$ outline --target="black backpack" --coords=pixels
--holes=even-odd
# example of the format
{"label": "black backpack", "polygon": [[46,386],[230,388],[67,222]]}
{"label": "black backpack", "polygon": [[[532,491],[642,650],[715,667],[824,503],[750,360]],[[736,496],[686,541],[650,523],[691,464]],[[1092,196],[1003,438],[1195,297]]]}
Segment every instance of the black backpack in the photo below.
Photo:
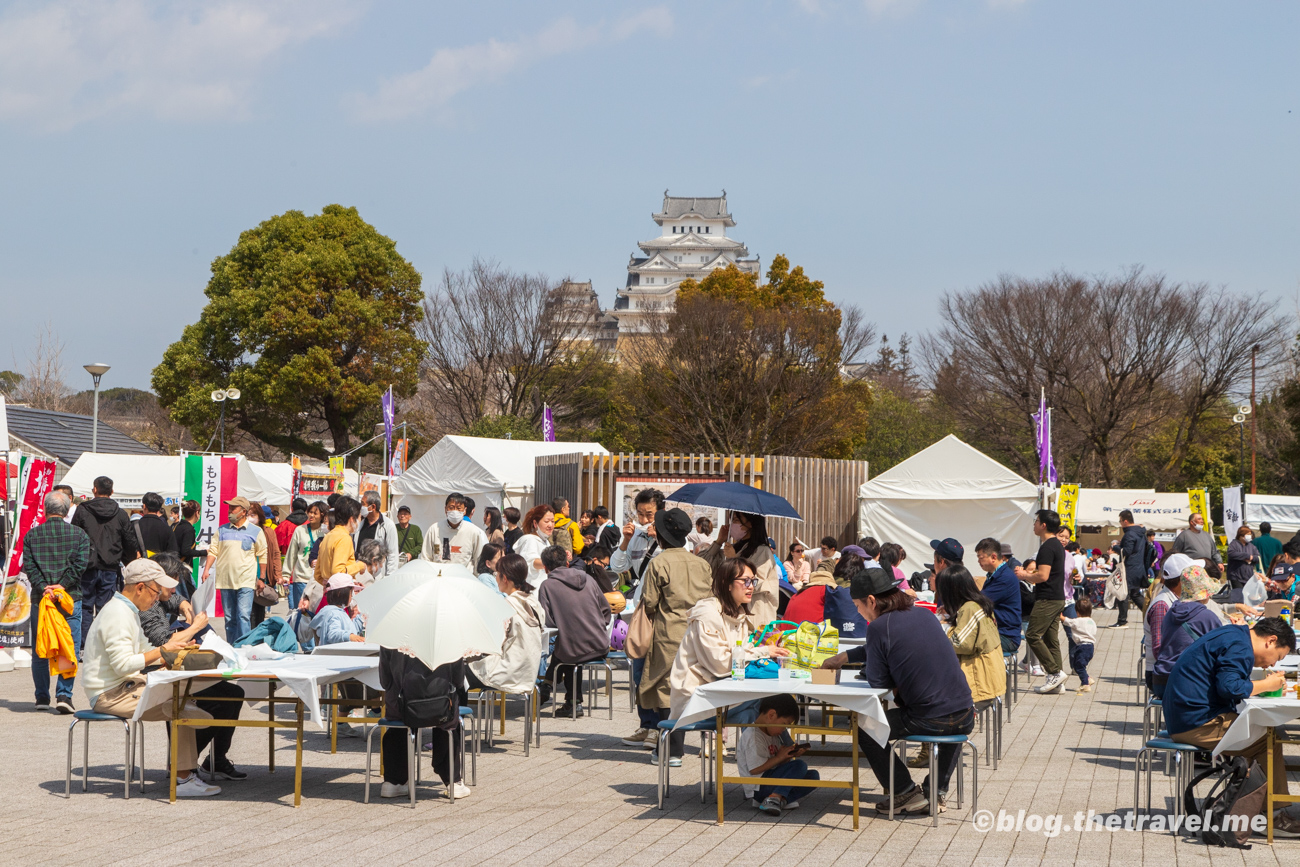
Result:
{"label": "black backpack", "polygon": [[447,677],[443,676],[441,667],[436,671],[429,669],[425,663],[415,658],[406,658],[396,702],[402,722],[412,729],[431,727],[442,728],[453,728],[459,719],[459,705],[456,688]]}
{"label": "black backpack", "polygon": [[[1267,790],[1267,777],[1260,765],[1241,756],[1237,756],[1206,770],[1193,778],[1184,793],[1184,814],[1201,816],[1201,827],[1193,836],[1204,844],[1230,848],[1251,849],[1245,842],[1251,836],[1251,821],[1264,813]],[[1214,781],[1206,797],[1199,801],[1195,796],[1196,785],[1211,777]]]}

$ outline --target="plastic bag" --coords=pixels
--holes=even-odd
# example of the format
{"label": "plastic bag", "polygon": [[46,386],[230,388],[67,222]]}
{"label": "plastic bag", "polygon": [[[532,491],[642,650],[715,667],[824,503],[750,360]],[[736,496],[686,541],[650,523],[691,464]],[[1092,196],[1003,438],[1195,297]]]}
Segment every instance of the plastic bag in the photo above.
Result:
{"label": "plastic bag", "polygon": [[1256,572],[1247,582],[1242,589],[1243,602],[1252,607],[1262,607],[1267,600],[1267,590],[1259,575]]}

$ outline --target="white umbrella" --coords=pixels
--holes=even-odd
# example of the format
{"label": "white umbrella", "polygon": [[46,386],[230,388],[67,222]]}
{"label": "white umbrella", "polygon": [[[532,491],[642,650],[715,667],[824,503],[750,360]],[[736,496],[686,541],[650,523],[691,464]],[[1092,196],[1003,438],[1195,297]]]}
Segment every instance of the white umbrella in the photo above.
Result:
{"label": "white umbrella", "polygon": [[400,568],[392,575],[369,586],[357,596],[357,605],[367,619],[366,640],[384,647],[407,649],[432,669],[467,656],[500,653],[505,639],[506,628],[513,610],[505,598],[476,580],[466,567],[415,560]]}

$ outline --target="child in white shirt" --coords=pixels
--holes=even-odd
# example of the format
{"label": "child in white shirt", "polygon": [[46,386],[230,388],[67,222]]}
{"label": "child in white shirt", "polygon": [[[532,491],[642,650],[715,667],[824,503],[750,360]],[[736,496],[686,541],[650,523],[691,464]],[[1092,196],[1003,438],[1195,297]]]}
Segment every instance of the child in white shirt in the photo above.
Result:
{"label": "child in white shirt", "polygon": [[1070,662],[1081,683],[1076,695],[1091,692],[1091,683],[1086,667],[1093,657],[1095,643],[1097,635],[1097,625],[1091,617],[1092,605],[1087,594],[1081,594],[1075,599],[1076,618],[1069,618],[1061,614],[1061,620],[1067,628],[1075,645],[1070,651]]}
{"label": "child in white shirt", "polygon": [[[762,698],[755,727],[742,728],[735,754],[740,776],[759,776],[777,779],[820,780],[819,773],[808,768],[807,763],[796,757],[808,748],[794,745],[786,729],[798,720],[798,704],[790,694],[778,694]],[[799,807],[799,798],[811,793],[811,788],[785,785],[755,786],[744,784],[745,796],[752,798],[757,808],[770,815],[779,816],[785,811]]]}

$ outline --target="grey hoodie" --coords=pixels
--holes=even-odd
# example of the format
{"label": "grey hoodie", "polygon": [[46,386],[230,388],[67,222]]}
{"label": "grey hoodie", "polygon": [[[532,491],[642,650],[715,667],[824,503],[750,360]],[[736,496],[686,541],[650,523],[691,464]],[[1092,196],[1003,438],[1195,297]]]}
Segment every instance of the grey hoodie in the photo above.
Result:
{"label": "grey hoodie", "polygon": [[583,662],[605,656],[609,650],[609,629],[611,610],[608,602],[592,577],[581,570],[566,567],[551,571],[538,590],[538,599],[545,613],[545,624],[559,631],[555,640],[554,657],[560,662]]}

